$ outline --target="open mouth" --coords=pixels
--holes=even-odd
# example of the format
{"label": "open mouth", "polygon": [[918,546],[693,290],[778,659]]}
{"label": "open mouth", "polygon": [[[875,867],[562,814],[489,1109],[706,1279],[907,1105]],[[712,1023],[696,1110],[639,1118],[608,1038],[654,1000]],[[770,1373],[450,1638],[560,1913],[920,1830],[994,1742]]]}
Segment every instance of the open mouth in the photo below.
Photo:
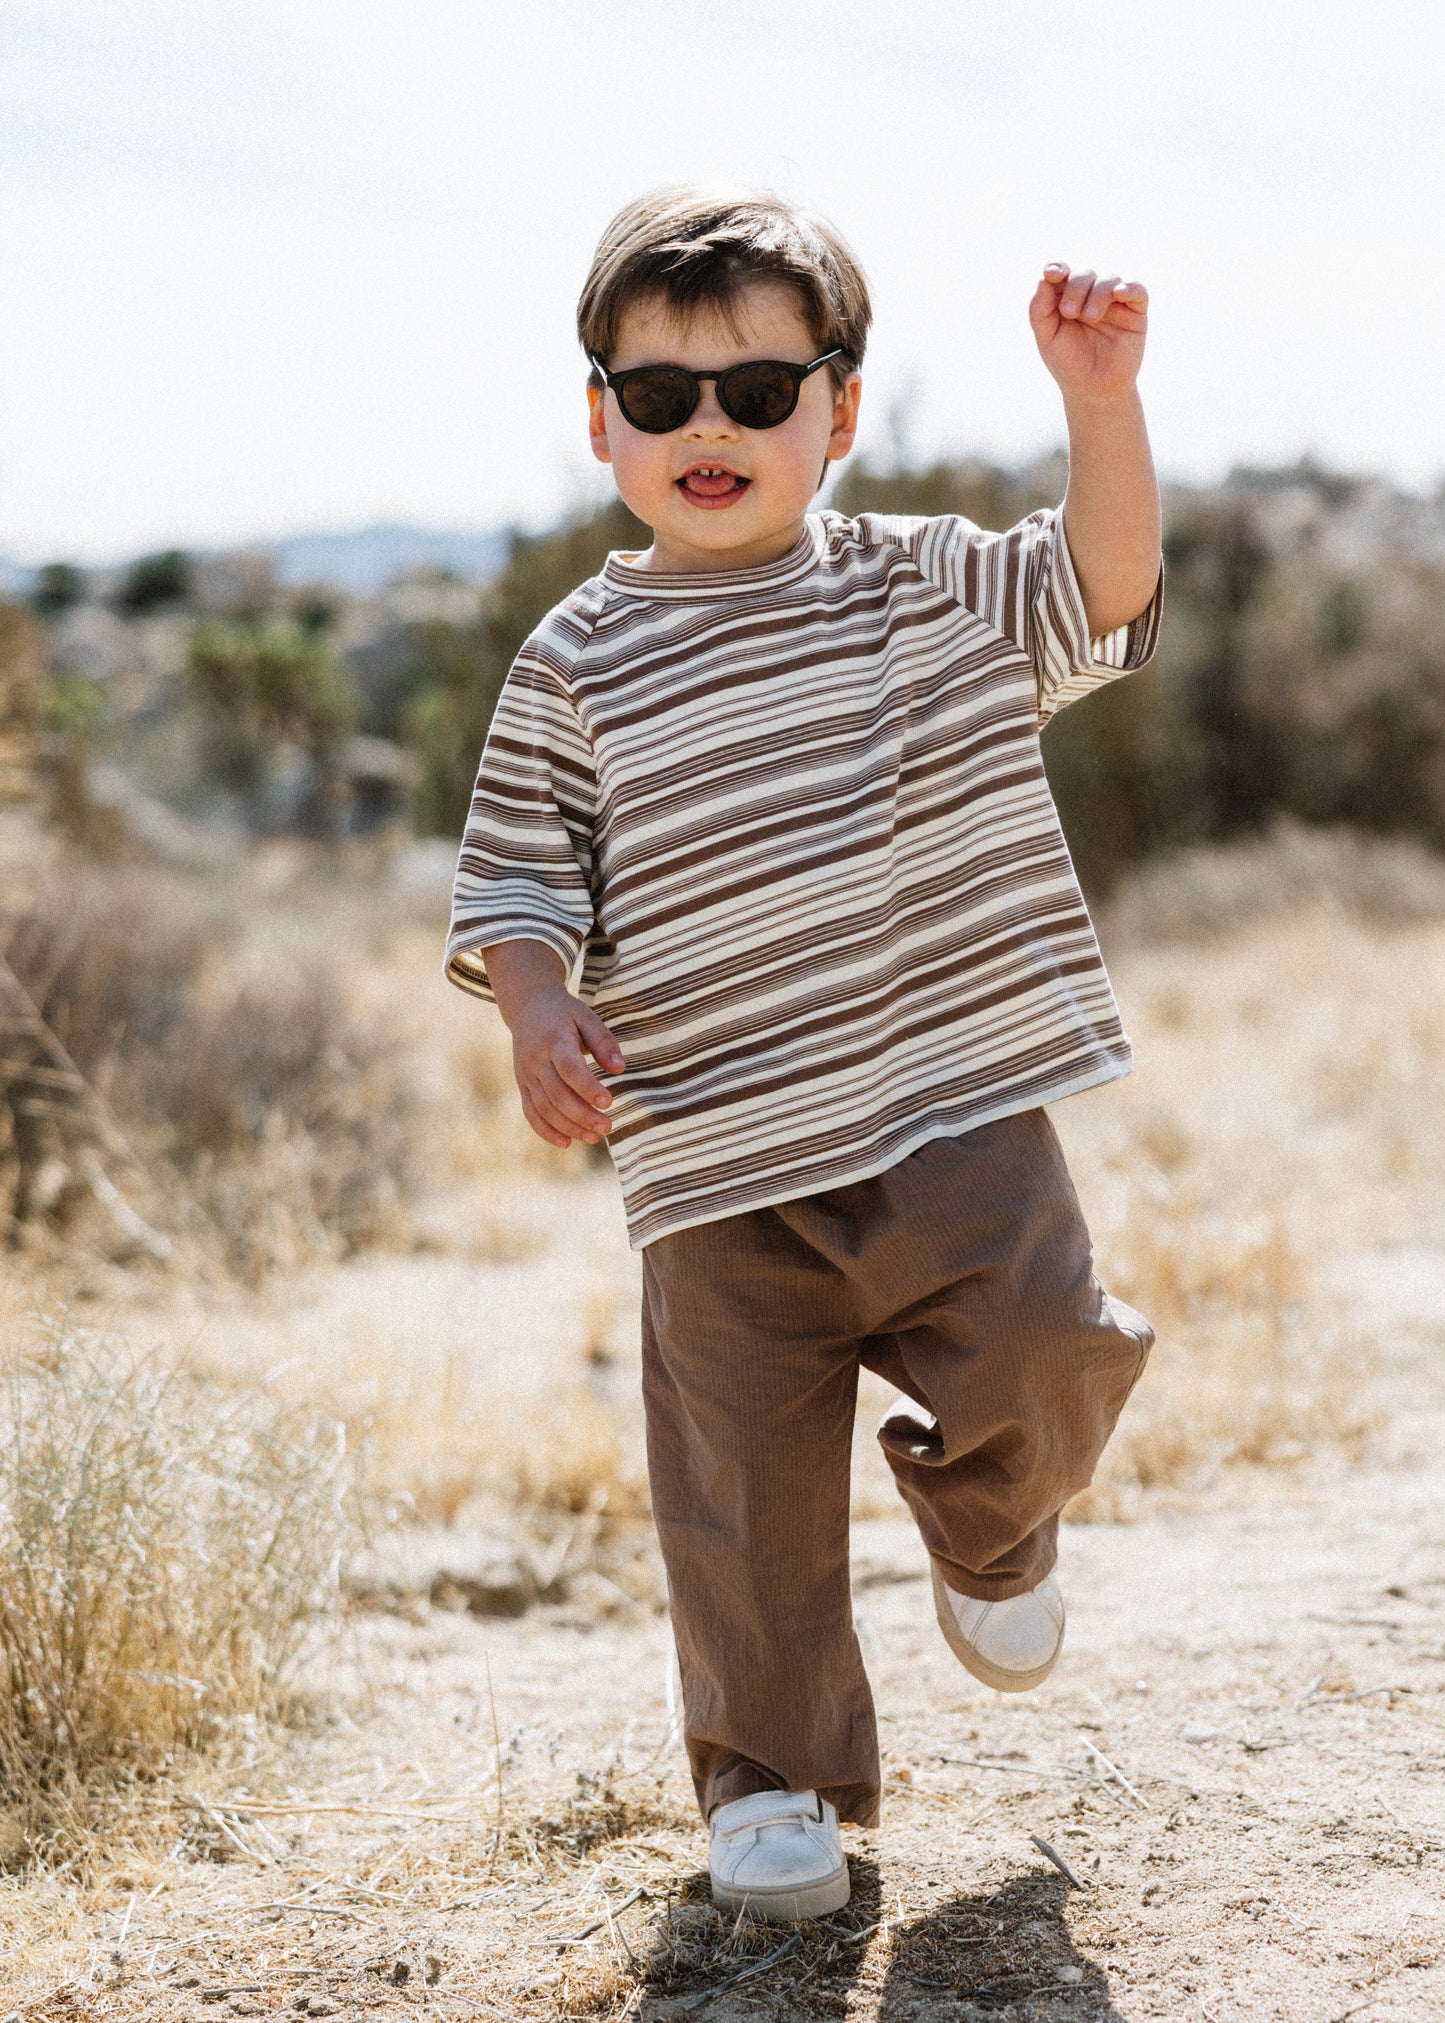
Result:
{"label": "open mouth", "polygon": [[699,465],[688,470],[676,481],[677,487],[693,504],[707,508],[725,507],[741,499],[752,481],[720,465]]}

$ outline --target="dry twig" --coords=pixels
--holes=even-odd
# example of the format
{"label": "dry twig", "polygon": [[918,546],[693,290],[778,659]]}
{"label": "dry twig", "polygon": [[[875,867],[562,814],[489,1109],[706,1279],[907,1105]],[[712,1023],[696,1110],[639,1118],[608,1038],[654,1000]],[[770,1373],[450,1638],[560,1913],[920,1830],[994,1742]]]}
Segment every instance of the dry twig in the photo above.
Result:
{"label": "dry twig", "polygon": [[1082,1891],[1087,1887],[1075,1874],[1070,1867],[1049,1842],[1037,1834],[1031,1832],[1029,1836],[1030,1840],[1067,1881],[1075,1888]]}
{"label": "dry twig", "polygon": [[684,2014],[700,2008],[720,1994],[752,1980],[777,1965],[798,1947],[802,1934],[795,1932],[768,1956],[712,1988],[686,1999],[679,2007]]}

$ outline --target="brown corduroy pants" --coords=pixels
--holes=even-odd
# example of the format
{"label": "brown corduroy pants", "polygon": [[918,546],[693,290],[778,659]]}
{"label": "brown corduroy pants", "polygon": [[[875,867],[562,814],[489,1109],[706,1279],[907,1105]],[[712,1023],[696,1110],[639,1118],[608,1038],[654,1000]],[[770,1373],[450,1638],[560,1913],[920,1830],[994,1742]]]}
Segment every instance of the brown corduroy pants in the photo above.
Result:
{"label": "brown corduroy pants", "polygon": [[761,1789],[818,1790],[845,1819],[869,1826],[878,1820],[879,1766],[872,1700],[854,1630],[849,1579],[849,1473],[859,1366],[875,1371],[917,1403],[889,1412],[877,1437],[946,1584],[977,1599],[1004,1599],[1032,1589],[1054,1565],[1059,1509],[1087,1483],[1154,1338],[1143,1318],[1105,1293],[1093,1275],[1090,1240],[1051,1122],[1037,1109],[931,1142],[887,1171],[858,1183],[667,1234],[644,1249],[643,1373],[652,1500],[667,1573],[683,1687],[686,1743],[702,1812]]}

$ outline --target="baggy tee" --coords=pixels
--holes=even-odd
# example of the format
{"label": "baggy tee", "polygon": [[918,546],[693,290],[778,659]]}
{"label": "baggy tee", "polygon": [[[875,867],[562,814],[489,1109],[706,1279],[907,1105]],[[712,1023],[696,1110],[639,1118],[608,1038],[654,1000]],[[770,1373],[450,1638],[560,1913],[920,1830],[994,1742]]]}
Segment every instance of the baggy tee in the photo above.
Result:
{"label": "baggy tee", "polygon": [[461,847],[445,966],[454,983],[490,999],[482,947],[524,937],[555,949],[574,989],[616,1034],[626,1067],[599,1076],[613,1094],[609,1139],[635,1249],[668,1232],[882,1173],[925,1143],[1124,1075],[1132,1056],[1042,768],[1040,725],[1065,704],[1149,659],[1157,636],[1163,586],[1131,625],[1092,641],[1059,510],[1036,512],[1002,535],[957,518],[810,515],[795,547],[771,564],[727,572],[652,573],[619,555],[550,612],[518,653],[495,710]]}

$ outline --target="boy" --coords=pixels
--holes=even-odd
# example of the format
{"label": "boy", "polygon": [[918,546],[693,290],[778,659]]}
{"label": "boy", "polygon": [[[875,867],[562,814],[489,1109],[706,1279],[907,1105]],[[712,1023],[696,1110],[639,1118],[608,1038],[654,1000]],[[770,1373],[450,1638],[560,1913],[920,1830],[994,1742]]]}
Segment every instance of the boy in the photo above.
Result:
{"label": "boy", "polygon": [[1136,384],[1147,316],[1142,287],[1050,265],[1029,307],[1037,344],[1065,399],[1071,465],[1065,506],[991,535],[962,520],[807,514],[822,474],[853,445],[870,303],[858,262],[831,228],[773,199],[669,190],[639,200],[607,227],[579,304],[593,449],[654,539],[644,554],[618,554],[546,618],[516,659],[489,733],[459,864],[447,973],[501,1007],[527,1119],[553,1145],[608,1138],[644,1271],[643,1355],[649,1470],[683,1680],[686,1736],[719,1906],[781,1919],[828,1914],[849,1897],[838,1821],[877,1822],[879,1771],[873,1709],[852,1624],[848,1572],[848,1476],[857,1369],[877,1370],[904,1394],[878,1435],[931,1555],[937,1621],[962,1664],[1002,1691],[1037,1685],[1057,1661],[1065,1615],[1053,1574],[1059,1509],[1086,1484],[1153,1339],[1145,1322],[1098,1286],[1080,1210],[1042,1103],[1126,1073],[1131,1058],[1040,764],[1041,720],[1151,653],[1160,610],[1159,502]]}

